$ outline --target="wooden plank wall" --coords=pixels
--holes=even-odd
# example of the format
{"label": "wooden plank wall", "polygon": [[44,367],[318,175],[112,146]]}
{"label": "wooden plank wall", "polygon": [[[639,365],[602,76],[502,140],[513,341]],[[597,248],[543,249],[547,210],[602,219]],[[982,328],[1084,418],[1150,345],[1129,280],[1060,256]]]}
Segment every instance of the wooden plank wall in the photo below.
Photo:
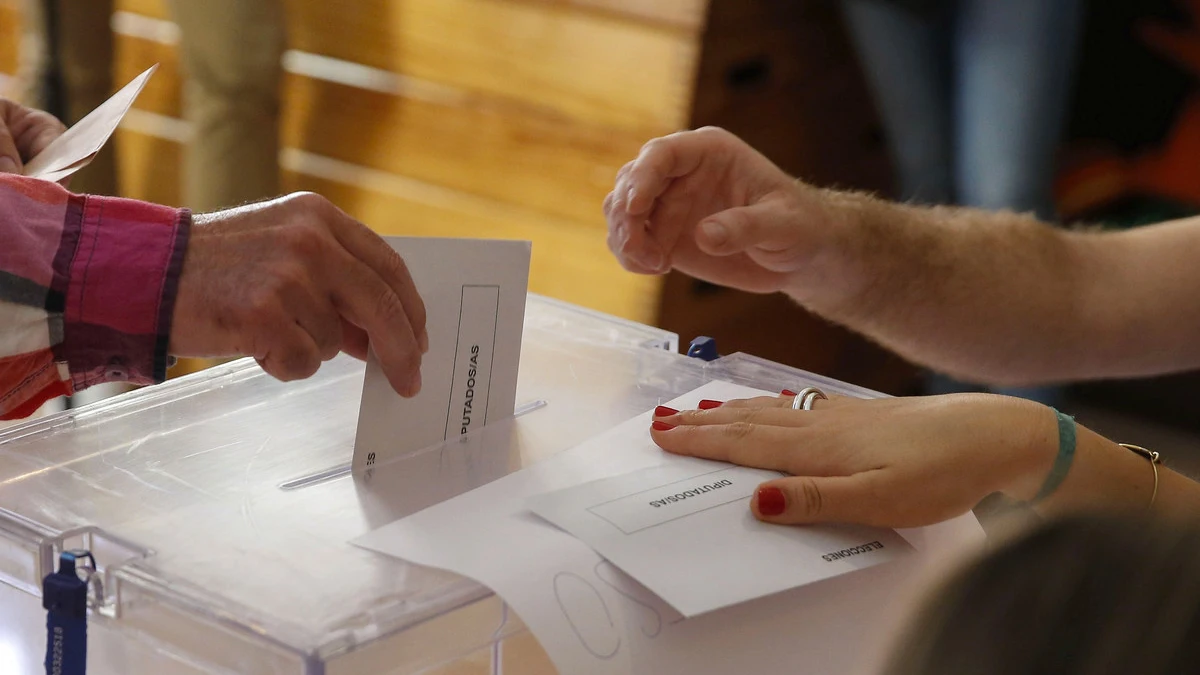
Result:
{"label": "wooden plank wall", "polygon": [[[287,0],[289,41],[284,89],[283,158],[285,188],[320,191],[358,218],[387,234],[528,238],[534,240],[532,290],[636,320],[654,322],[661,281],[623,273],[606,250],[600,204],[621,164],[633,157],[644,140],[686,126],[690,113],[706,0]],[[115,76],[119,85],[156,62],[160,68],[117,137],[124,194],[179,205],[179,163],[187,128],[182,122],[177,34],[163,0],[117,0]],[[0,0],[0,44],[13,28],[14,0]],[[12,73],[16,50],[0,46],[0,70]]]}
{"label": "wooden plank wall", "polygon": [[[17,6],[18,0],[0,0],[0,76],[11,76],[17,72],[20,43],[20,13]],[[0,95],[5,94],[5,88],[0,85]]]}

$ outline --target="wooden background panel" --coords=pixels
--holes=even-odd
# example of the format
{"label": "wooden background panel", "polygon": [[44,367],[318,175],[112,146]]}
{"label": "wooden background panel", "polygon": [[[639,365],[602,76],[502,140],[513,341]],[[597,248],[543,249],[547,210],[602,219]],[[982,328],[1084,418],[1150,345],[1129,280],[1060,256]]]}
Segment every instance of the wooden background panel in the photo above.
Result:
{"label": "wooden background panel", "polygon": [[327,0],[323,2],[289,2],[289,43],[293,48],[339,58],[471,90],[534,102],[577,119],[639,129],[675,128],[684,124],[697,51],[694,41],[671,31],[633,21],[551,5],[500,0]]}
{"label": "wooden background panel", "polygon": [[287,145],[535,209],[602,227],[601,203],[621,165],[634,156],[647,138],[535,116],[523,116],[511,110],[464,105],[445,105],[398,97],[295,76],[288,78],[283,137]]}
{"label": "wooden background panel", "polygon": [[603,234],[585,228],[571,227],[531,212],[498,208],[492,203],[419,190],[402,195],[395,194],[384,178],[382,185],[371,185],[375,181],[359,179],[350,184],[304,173],[285,171],[285,184],[289,190],[309,190],[320,193],[381,233],[398,235],[527,239],[533,242],[529,290],[597,310],[647,323],[654,322],[660,278],[633,275],[622,270],[607,249]]}
{"label": "wooden background panel", "polygon": [[121,126],[111,140],[116,142],[118,174],[122,196],[166,205],[177,206],[182,205],[181,182],[182,147],[174,141],[150,135]]}
{"label": "wooden background panel", "polygon": [[150,79],[134,103],[134,107],[170,117],[182,117],[182,75],[177,46],[117,33],[114,37],[114,86],[122,86],[151,66],[158,64],[159,68]]}
{"label": "wooden background panel", "polygon": [[[283,141],[284,145],[534,208],[601,227],[600,205],[621,165],[635,154],[648,136],[578,123],[474,95],[442,97],[434,100],[405,97],[289,74],[284,83]],[[137,108],[176,118],[181,112],[177,50],[173,46],[121,34],[117,38],[116,80],[123,83],[156,62],[161,66],[135,104]]]}
{"label": "wooden background panel", "polygon": [[[630,18],[665,24],[682,30],[695,31],[702,28],[709,0],[504,0],[510,2],[523,2],[529,4],[553,4],[612,13]],[[169,13],[164,0],[115,0],[116,9],[169,20]],[[286,0],[291,3],[304,0]]]}
{"label": "wooden background panel", "polygon": [[[625,273],[607,250],[604,235],[594,229],[580,227],[537,212],[366,169],[354,170],[336,179],[323,174],[319,165],[312,169],[289,164],[284,172],[284,189],[316,191],[382,234],[398,235],[527,239],[534,241],[530,286],[532,291],[641,322],[653,323],[661,279]],[[124,128],[118,132],[120,172],[124,190],[129,197],[169,204],[180,204],[179,179],[180,144],[168,139]]]}
{"label": "wooden background panel", "polygon": [[[670,25],[689,31],[699,30],[703,26],[708,0],[656,0],[652,1],[642,0],[545,0],[553,3],[597,9]],[[541,0],[524,0],[536,2]]]}
{"label": "wooden background panel", "polygon": [[0,73],[12,75],[17,72],[18,56],[20,45],[20,16],[14,2],[0,0]]}
{"label": "wooden background panel", "polygon": [[117,11],[125,11],[156,18],[170,20],[170,15],[166,3],[162,0],[114,0],[114,9]]}
{"label": "wooden background panel", "polygon": [[[650,135],[680,128],[686,121],[698,49],[694,35],[636,20],[562,5],[511,0],[288,0],[289,47],[469,90],[525,101],[573,119],[634,130]],[[119,0],[120,9],[161,18],[170,18],[159,0]]]}

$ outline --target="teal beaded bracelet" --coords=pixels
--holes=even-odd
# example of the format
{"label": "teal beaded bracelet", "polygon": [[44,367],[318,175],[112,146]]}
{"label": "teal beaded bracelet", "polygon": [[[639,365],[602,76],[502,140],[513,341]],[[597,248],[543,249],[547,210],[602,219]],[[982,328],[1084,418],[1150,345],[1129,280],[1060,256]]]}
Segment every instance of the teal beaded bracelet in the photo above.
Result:
{"label": "teal beaded bracelet", "polygon": [[1051,495],[1061,484],[1066,477],[1072,465],[1075,454],[1077,429],[1074,418],[1052,408],[1057,418],[1058,434],[1058,452],[1051,470],[1037,495],[1031,500],[1030,504],[1036,504]]}

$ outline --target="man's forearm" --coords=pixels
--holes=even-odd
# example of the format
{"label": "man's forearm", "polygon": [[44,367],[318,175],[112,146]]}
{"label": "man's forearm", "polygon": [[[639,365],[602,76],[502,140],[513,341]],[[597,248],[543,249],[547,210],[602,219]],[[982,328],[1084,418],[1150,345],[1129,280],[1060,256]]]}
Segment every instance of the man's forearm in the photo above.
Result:
{"label": "man's forearm", "polygon": [[0,418],[25,417],[48,399],[106,381],[154,382],[165,378],[171,312],[190,220],[185,211],[117,198],[73,195],[55,183],[0,173],[0,320]]}
{"label": "man's forearm", "polygon": [[996,384],[1022,384],[1089,377],[1100,365],[1088,346],[1101,323],[1084,311],[1081,300],[1095,270],[1094,249],[1078,243],[1093,236],[1065,233],[1023,215],[944,207],[920,207],[888,203],[865,195],[827,192],[821,193],[834,234],[831,242],[798,277],[788,294],[811,309],[870,337],[911,360],[952,374]]}

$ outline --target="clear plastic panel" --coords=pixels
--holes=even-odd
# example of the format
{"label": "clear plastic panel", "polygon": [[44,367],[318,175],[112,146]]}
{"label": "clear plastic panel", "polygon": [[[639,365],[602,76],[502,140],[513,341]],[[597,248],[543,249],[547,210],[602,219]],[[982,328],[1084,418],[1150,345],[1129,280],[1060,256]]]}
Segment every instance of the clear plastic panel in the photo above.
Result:
{"label": "clear plastic panel", "polygon": [[[675,335],[531,295],[527,311],[518,394],[522,415],[446,445],[414,453],[352,477],[344,469],[351,454],[364,366],[346,357],[329,362],[311,381],[278,383],[247,359],[10,429],[0,435],[0,673],[39,673],[43,643],[40,582],[64,547],[84,546],[95,551],[102,583],[93,603],[89,671],[98,675],[229,673],[297,674],[553,672],[547,658],[519,621],[485,588],[458,576],[393,560],[346,543],[362,533],[565,449],[716,377],[773,389],[816,382],[834,392],[872,394],[750,357],[735,355],[707,364],[678,354]],[[7,671],[5,658],[20,667]]]}

